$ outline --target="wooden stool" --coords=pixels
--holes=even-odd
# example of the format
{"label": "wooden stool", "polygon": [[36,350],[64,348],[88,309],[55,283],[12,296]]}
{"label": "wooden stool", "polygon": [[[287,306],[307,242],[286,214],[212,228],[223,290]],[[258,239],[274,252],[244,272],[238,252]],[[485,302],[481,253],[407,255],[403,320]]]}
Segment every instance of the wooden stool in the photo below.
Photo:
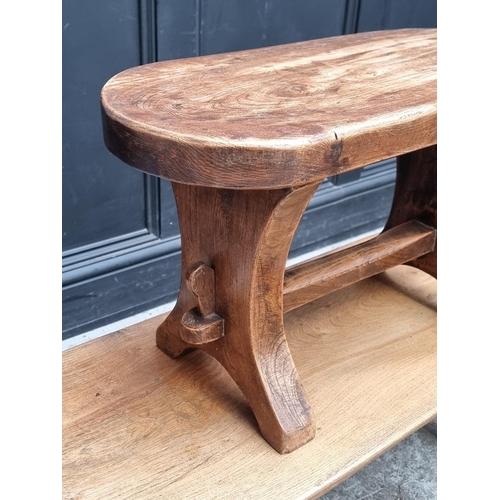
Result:
{"label": "wooden stool", "polygon": [[[283,313],[342,287],[405,262],[436,276],[436,30],[412,29],[350,35],[232,53],[150,64],[126,70],[109,80],[102,90],[103,129],[107,149],[133,167],[172,181],[179,217],[182,247],[182,276],[177,306],[157,330],[157,347],[173,358],[193,348],[204,349],[224,366],[250,403],[264,437],[279,453],[291,452],[315,437],[314,417],[299,379],[284,336]],[[290,242],[306,207],[322,179],[393,157],[398,156],[396,189],[391,213],[383,233],[368,242],[285,269]]]}

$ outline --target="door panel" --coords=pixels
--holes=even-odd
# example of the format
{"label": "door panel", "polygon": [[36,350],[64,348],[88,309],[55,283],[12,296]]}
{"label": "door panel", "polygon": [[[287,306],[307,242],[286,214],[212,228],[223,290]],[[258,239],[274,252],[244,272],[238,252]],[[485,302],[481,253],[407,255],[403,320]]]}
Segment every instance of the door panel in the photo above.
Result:
{"label": "door panel", "polygon": [[200,35],[201,54],[211,54],[287,43],[342,34],[346,2],[342,1],[333,2],[329,0],[282,0],[249,2],[248,0],[236,0],[229,2],[221,1],[201,0],[201,7],[202,17]]}
{"label": "door panel", "polygon": [[437,5],[435,0],[361,0],[357,28],[357,32],[368,31],[373,31],[387,29],[414,28],[436,28],[437,18]]}
{"label": "door panel", "polygon": [[132,169],[124,169],[122,163],[107,151],[103,143],[99,99],[100,89],[109,78],[118,72],[141,63],[138,43],[137,2],[133,0],[115,1],[86,0],[85,2],[67,1],[63,4],[63,211],[63,250],[76,250],[81,247],[145,229],[144,175]]}

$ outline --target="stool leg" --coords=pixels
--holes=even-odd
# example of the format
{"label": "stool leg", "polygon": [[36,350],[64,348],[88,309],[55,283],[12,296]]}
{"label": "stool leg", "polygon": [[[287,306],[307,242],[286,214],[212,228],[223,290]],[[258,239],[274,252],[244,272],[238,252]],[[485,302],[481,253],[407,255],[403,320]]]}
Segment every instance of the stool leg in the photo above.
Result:
{"label": "stool leg", "polygon": [[[290,452],[312,439],[315,433],[315,425],[310,407],[301,385],[284,335],[283,318],[283,281],[287,255],[295,230],[308,203],[319,184],[270,191],[258,190],[228,190],[185,185],[173,183],[180,223],[182,252],[182,276],[179,297],[174,309],[157,331],[157,346],[172,358],[194,347],[202,349],[217,359],[226,369],[238,385],[249,402],[265,439],[280,453]],[[223,320],[223,332],[205,338],[203,330],[195,344],[190,340],[198,316],[200,325],[204,325],[201,309],[210,309],[211,298],[197,296],[193,291],[192,276],[194,267],[199,275],[209,276],[208,268],[213,268],[215,279],[215,307],[205,324],[214,325],[213,317]],[[196,289],[209,291],[214,279],[209,277]],[[189,310],[191,320],[187,331],[185,317]],[[212,293],[199,291],[199,295]]]}
{"label": "stool leg", "polygon": [[[391,212],[384,231],[409,221],[416,220],[431,227],[437,229],[437,145],[429,147],[400,156],[397,161],[397,173],[395,193]],[[407,263],[424,271],[437,278],[437,243],[433,251]]]}

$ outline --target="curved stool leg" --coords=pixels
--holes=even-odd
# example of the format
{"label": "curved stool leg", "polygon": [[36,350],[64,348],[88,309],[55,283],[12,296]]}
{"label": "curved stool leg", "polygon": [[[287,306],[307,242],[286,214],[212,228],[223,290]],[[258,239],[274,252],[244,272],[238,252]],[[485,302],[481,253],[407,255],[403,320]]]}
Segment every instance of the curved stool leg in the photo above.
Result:
{"label": "curved stool leg", "polygon": [[[437,146],[435,145],[400,156],[397,161],[397,177],[394,198],[391,212],[384,231],[409,221],[416,220],[433,228],[437,229]],[[437,279],[437,242],[434,251],[407,263],[424,271]]]}
{"label": "curved stool leg", "polygon": [[258,190],[227,190],[177,184],[173,183],[180,223],[182,247],[182,272],[181,287],[177,303],[174,309],[157,331],[157,346],[173,358],[194,347],[202,349],[217,359],[226,369],[238,385],[249,402],[265,439],[280,453],[290,452],[314,438],[315,428],[312,412],[299,380],[284,334],[283,319],[283,279],[289,247],[304,210],[319,184],[315,183],[306,186],[268,191]]}

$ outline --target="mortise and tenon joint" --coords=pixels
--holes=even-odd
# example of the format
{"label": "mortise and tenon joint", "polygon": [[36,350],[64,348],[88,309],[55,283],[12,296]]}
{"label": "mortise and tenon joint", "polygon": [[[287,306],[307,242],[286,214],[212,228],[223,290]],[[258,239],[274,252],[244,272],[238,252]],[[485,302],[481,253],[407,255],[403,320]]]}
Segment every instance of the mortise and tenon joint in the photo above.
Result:
{"label": "mortise and tenon joint", "polygon": [[197,307],[191,309],[184,314],[181,319],[182,328],[180,331],[180,336],[185,342],[196,345],[204,344],[221,338],[224,334],[224,320],[215,313],[215,285],[214,270],[205,264],[198,264],[190,271],[186,284],[189,291],[196,297],[198,302]]}

